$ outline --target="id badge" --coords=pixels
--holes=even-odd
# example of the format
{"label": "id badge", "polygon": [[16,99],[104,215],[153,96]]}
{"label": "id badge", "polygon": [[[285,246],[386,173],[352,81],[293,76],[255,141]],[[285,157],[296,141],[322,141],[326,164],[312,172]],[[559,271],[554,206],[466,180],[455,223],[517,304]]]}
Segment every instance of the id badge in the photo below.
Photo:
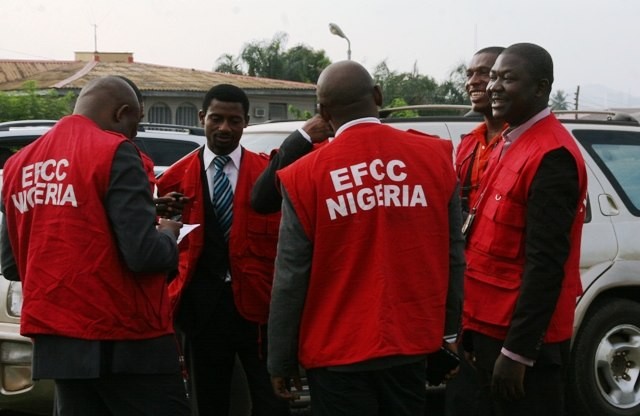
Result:
{"label": "id badge", "polygon": [[475,209],[473,209],[468,215],[465,220],[462,226],[462,233],[464,238],[466,239],[470,231],[472,225],[475,218]]}

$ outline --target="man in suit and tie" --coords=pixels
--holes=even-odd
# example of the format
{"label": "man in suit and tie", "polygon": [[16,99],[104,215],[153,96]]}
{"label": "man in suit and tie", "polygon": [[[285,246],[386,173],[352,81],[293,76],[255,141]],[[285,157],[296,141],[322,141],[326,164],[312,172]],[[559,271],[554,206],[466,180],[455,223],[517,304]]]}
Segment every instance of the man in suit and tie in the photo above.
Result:
{"label": "man in suit and tie", "polygon": [[289,404],[274,395],[266,368],[267,337],[266,331],[280,214],[261,215],[251,209],[249,202],[250,191],[256,179],[268,164],[268,158],[243,148],[238,144],[249,119],[249,101],[244,91],[232,85],[222,84],[212,87],[205,96],[199,116],[207,138],[206,145],[179,161],[167,170],[158,182],[159,193],[177,192],[189,198],[181,214],[184,224],[201,224],[181,241],[179,272],[169,287],[175,310],[176,327],[184,334],[186,359],[191,372],[194,407],[200,415],[227,415],[230,403],[230,386],[235,357],[239,357],[247,377],[252,401],[253,415],[289,415]]}

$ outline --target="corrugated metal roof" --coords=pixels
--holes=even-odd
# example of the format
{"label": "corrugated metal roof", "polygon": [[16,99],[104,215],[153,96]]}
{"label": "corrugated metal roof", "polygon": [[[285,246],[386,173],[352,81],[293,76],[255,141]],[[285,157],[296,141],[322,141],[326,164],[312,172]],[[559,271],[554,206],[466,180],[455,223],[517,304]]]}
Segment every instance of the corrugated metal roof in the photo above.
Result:
{"label": "corrugated metal roof", "polygon": [[305,83],[228,74],[208,71],[171,67],[141,63],[88,62],[74,61],[46,61],[0,60],[0,90],[7,91],[20,89],[25,81],[32,80],[36,82],[36,87],[42,89],[50,88],[63,89],[80,89],[91,80],[97,77],[109,75],[120,75],[128,77],[142,90],[165,91],[191,91],[196,92],[207,91],[211,86],[223,83],[229,83],[247,90],[286,90],[304,92],[315,92],[315,85]]}

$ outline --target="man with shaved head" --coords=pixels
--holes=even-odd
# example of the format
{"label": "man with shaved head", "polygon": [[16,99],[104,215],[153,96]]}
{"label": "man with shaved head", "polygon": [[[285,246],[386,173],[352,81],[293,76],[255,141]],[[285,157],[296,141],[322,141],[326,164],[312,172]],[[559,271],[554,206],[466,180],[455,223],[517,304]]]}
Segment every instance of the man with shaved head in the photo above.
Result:
{"label": "man with shaved head", "polygon": [[283,194],[282,216],[270,313],[268,365],[275,393],[286,399],[295,399],[296,394],[288,389],[290,380],[299,387],[298,366],[305,368],[311,393],[311,406],[315,415],[425,415],[425,363],[427,355],[441,349],[444,333],[456,333],[458,323],[463,267],[460,203],[450,141],[412,132],[404,132],[382,124],[377,117],[382,98],[380,89],[363,66],[351,60],[329,65],[319,77],[317,92],[320,114],[335,131],[335,140],[278,172]]}
{"label": "man with shaved head", "polygon": [[181,377],[167,287],[167,274],[177,268],[178,256],[176,241],[181,223],[161,219],[158,225],[149,182],[140,156],[130,139],[135,137],[140,117],[139,103],[132,88],[121,78],[109,76],[92,80],[82,89],[72,115],[63,118],[47,133],[9,159],[4,168],[4,183],[2,191],[3,223],[0,248],[3,276],[10,280],[21,281],[24,297],[21,320],[21,334],[33,340],[33,378],[55,380],[57,415],[190,415]]}

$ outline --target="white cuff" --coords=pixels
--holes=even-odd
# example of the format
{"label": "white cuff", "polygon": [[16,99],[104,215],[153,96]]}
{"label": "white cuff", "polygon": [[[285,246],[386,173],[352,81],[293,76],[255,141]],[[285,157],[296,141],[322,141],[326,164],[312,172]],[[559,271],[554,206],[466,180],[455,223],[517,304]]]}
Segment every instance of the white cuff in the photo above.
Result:
{"label": "white cuff", "polygon": [[501,354],[502,354],[509,358],[513,360],[529,367],[533,367],[536,361],[522,356],[518,354],[512,352],[503,347],[501,350]]}
{"label": "white cuff", "polygon": [[309,134],[301,128],[298,128],[299,133],[308,141],[311,143],[312,143],[312,140]]}

